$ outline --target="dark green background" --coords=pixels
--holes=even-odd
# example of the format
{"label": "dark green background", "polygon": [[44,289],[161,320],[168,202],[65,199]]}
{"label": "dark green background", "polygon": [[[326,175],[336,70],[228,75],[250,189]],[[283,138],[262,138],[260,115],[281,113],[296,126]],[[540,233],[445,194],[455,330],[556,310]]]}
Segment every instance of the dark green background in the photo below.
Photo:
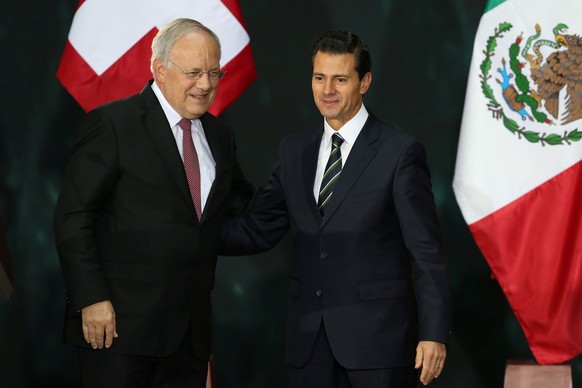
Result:
{"label": "dark green background", "polygon": [[[373,56],[373,83],[364,102],[376,115],[419,137],[427,146],[434,190],[450,265],[453,306],[453,330],[445,372],[433,387],[485,388],[502,387],[505,362],[509,359],[533,360],[517,322],[462,219],[451,188],[464,95],[474,37],[486,0],[397,1],[301,0],[292,1],[240,0],[252,45],[259,79],[223,114],[223,119],[235,126],[241,162],[251,182],[264,186],[274,162],[277,146],[283,136],[321,119],[313,104],[310,88],[310,52],[312,42],[327,29],[346,29],[355,32],[368,42]],[[52,214],[75,127],[83,112],[54,77],[77,2],[32,0],[27,2],[4,2],[0,16],[1,83],[0,152],[0,214],[6,222],[15,272],[15,290],[10,300],[0,304],[0,387],[75,387],[77,372],[74,350],[59,343],[64,307],[64,286],[54,246],[51,223]],[[283,341],[290,238],[271,252],[248,258],[220,258],[214,300],[216,369],[221,388],[247,387],[258,388],[284,387]],[[582,357],[573,360],[574,385],[582,384]]]}

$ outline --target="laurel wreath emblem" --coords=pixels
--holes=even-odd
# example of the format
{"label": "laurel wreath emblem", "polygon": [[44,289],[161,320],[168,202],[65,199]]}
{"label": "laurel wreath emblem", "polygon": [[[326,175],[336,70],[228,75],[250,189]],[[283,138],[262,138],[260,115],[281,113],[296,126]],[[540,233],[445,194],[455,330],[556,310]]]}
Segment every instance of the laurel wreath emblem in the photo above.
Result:
{"label": "laurel wreath emblem", "polygon": [[[524,138],[531,143],[539,143],[543,146],[547,145],[562,145],[580,141],[582,138],[582,133],[577,128],[561,135],[554,133],[537,132],[528,130],[506,115],[503,108],[495,97],[493,90],[488,82],[492,77],[490,73],[492,66],[492,62],[491,57],[495,55],[495,50],[497,47],[497,39],[503,38],[503,34],[511,30],[513,26],[509,23],[503,22],[494,30],[494,34],[488,38],[484,53],[485,57],[480,66],[481,73],[479,76],[481,80],[481,88],[484,95],[488,101],[487,105],[493,116],[497,120],[501,119],[506,128],[520,139]],[[527,79],[515,65],[514,67],[515,55],[512,51],[518,50],[519,46],[514,44],[510,52],[512,70],[516,70],[523,84],[525,81],[528,91],[529,85]],[[532,109],[532,111],[538,118],[545,115],[540,112],[535,112],[537,104],[528,103]]]}

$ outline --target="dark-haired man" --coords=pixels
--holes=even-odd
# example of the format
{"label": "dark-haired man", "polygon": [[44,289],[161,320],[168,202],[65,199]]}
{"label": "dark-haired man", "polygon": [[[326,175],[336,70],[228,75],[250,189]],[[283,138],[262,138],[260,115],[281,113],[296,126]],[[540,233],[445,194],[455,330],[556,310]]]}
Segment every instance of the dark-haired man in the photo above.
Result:
{"label": "dark-haired man", "polygon": [[399,388],[415,386],[415,368],[422,368],[420,379],[425,385],[440,375],[444,364],[450,328],[450,308],[447,274],[424,147],[412,137],[380,121],[363,106],[363,97],[372,82],[370,54],[366,46],[355,34],[331,30],[314,43],[312,87],[315,103],[325,120],[314,128],[288,136],[281,143],[278,162],[267,187],[252,213],[244,218],[233,219],[223,228],[221,253],[238,255],[256,253],[273,247],[290,228],[294,231],[294,248],[289,293],[286,354],[290,386],[297,388]]}

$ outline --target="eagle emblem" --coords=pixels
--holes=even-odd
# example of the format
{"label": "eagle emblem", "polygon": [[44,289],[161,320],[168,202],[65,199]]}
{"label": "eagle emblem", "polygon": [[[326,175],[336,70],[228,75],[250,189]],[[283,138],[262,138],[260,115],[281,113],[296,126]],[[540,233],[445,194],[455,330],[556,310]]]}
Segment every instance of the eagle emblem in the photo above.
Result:
{"label": "eagle emblem", "polygon": [[[487,106],[494,119],[503,121],[504,126],[520,139],[524,138],[530,142],[544,145],[562,145],[580,141],[582,134],[576,127],[578,120],[582,119],[582,39],[579,35],[567,34],[568,26],[561,23],[553,27],[551,39],[542,37],[542,29],[538,23],[535,27],[535,34],[524,37],[522,33],[506,40],[504,35],[509,34],[513,26],[509,23],[500,23],[488,40],[484,52],[485,57],[480,66],[480,81],[482,90],[487,102]],[[495,75],[491,74],[494,67]]]}

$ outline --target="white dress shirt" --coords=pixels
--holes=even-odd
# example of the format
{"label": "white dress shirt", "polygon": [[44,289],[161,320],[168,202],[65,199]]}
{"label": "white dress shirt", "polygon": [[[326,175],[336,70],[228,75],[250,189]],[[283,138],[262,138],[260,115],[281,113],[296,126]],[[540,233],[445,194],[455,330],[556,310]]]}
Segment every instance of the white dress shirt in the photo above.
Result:
{"label": "white dress shirt", "polygon": [[[209,147],[201,121],[199,119],[191,120],[192,125],[192,129],[191,133],[193,141],[198,157],[200,169],[201,185],[201,208],[203,212],[207,200],[216,175],[216,165]],[[167,119],[176,143],[179,152],[183,161],[183,156],[182,141],[183,131],[178,124],[182,118],[171,106],[166,99],[156,83],[152,82],[152,88],[161,105]]]}
{"label": "white dress shirt", "polygon": [[345,165],[351,150],[368,117],[368,113],[363,104],[357,114],[338,130],[334,130],[327,122],[324,117],[324,133],[320,145],[317,164],[317,167],[313,189],[316,202],[318,201],[320,188],[326,166],[332,147],[332,135],[337,132],[343,137],[344,141],[340,147],[342,162],[342,170]]}

